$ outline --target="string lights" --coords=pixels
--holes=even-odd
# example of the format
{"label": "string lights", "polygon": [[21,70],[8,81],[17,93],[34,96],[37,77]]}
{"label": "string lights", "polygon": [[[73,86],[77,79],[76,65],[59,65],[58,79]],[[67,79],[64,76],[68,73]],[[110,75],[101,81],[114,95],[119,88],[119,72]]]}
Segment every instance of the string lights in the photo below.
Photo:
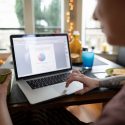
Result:
{"label": "string lights", "polygon": [[68,7],[69,8],[67,12],[66,13],[66,19],[68,27],[68,31],[69,39],[71,40],[73,38],[74,24],[74,0],[69,0]]}

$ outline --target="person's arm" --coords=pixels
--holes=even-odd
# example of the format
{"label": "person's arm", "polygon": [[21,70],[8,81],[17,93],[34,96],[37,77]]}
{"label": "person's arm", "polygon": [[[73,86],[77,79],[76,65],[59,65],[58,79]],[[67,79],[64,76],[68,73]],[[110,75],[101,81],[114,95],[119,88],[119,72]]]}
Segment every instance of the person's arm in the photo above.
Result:
{"label": "person's arm", "polygon": [[70,86],[68,85],[70,84],[74,81],[78,81],[82,83],[83,85],[83,89],[75,93],[80,94],[81,94],[81,95],[89,91],[95,89],[93,88],[104,87],[112,88],[119,87],[124,84],[125,84],[125,76],[116,76],[110,77],[103,79],[101,79],[91,78],[85,75],[80,73],[81,72],[74,70],[76,71],[74,71],[68,76],[66,84],[66,87]]}
{"label": "person's arm", "polygon": [[8,109],[6,100],[7,94],[7,90],[9,82],[10,82],[11,76],[8,76],[6,80],[3,84],[0,84],[0,125],[12,125],[12,121],[10,117]]}
{"label": "person's arm", "polygon": [[125,85],[125,75],[121,75],[123,76],[118,76],[108,77],[104,79],[100,79],[99,82],[99,87],[103,87],[112,88],[113,87],[114,88],[122,86],[124,83]]}
{"label": "person's arm", "polygon": [[0,99],[0,125],[12,125],[12,123],[8,110],[6,102],[6,100],[2,99]]}

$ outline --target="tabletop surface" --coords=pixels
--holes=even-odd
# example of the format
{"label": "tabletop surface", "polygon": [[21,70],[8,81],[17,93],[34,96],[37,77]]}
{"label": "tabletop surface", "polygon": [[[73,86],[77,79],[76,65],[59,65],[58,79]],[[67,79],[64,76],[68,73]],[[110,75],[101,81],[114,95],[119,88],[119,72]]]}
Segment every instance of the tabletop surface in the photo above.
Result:
{"label": "tabletop surface", "polygon": [[[57,98],[37,104],[35,105],[50,106],[65,106],[79,104],[87,104],[100,102],[104,102],[110,100],[114,95],[115,94],[119,91],[119,89],[115,89],[101,88],[97,88],[99,89],[92,90],[92,91],[85,94],[81,96],[82,95],[76,95],[74,94]],[[113,68],[120,67],[120,66],[110,61],[98,56],[95,56],[94,66],[93,66],[92,70],[85,73],[85,75],[92,77],[98,77],[98,76],[102,78],[106,76],[105,70],[109,68]],[[8,97],[8,105],[11,106],[25,106],[30,105],[28,101],[16,83],[16,82],[15,78],[14,78],[11,92]],[[13,65],[11,57],[9,57],[7,61],[2,67],[3,68],[9,68],[13,69]],[[81,70],[81,64],[78,64],[73,66],[73,69]]]}

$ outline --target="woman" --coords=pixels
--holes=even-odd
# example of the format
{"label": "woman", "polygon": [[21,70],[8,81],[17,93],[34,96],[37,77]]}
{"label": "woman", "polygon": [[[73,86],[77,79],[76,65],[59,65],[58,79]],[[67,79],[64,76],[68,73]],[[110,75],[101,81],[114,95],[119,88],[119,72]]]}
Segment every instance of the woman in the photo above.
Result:
{"label": "woman", "polygon": [[[125,11],[125,1],[123,0],[118,1],[116,0],[97,0],[97,5],[95,10],[93,16],[94,19],[100,21],[102,30],[106,36],[108,42],[113,45],[118,45],[125,46],[125,15],[123,14]],[[68,86],[72,81],[77,80],[83,83],[84,85],[84,89],[76,93],[83,94],[89,91],[94,88],[102,86],[103,87],[112,87],[119,86],[124,83],[125,78],[124,76],[109,78],[102,80],[92,79],[83,75],[79,72],[78,71],[74,71],[69,77],[67,81],[67,85],[65,86]]]}
{"label": "woman", "polygon": [[[73,71],[71,75],[68,77],[66,86],[68,87],[69,84],[74,80],[82,82],[85,88],[77,92],[77,93],[82,95],[83,94],[95,88],[100,87],[117,87],[123,85],[124,85],[118,94],[106,105],[100,118],[95,124],[96,125],[124,125],[125,123],[125,118],[124,120],[125,112],[125,107],[124,109],[125,103],[125,76],[120,76],[108,78],[102,80],[94,79],[88,77],[82,74],[78,71]],[[102,31],[103,31],[107,38],[107,40],[110,44],[115,45],[125,46],[125,4],[125,0],[119,0],[121,1],[115,0],[97,0],[97,5],[95,10],[93,16],[94,19],[100,21]]]}

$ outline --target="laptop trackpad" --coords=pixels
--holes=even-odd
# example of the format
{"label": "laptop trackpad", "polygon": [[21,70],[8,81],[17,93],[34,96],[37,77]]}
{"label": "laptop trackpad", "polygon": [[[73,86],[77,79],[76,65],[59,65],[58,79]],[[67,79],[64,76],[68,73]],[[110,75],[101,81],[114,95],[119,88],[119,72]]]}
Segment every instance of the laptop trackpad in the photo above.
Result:
{"label": "laptop trackpad", "polygon": [[69,86],[69,87],[66,88],[66,86],[65,88],[66,82],[60,83],[53,86],[53,87],[56,91],[62,95],[68,95],[73,93],[79,90],[83,89],[83,84],[77,81],[73,81]]}

